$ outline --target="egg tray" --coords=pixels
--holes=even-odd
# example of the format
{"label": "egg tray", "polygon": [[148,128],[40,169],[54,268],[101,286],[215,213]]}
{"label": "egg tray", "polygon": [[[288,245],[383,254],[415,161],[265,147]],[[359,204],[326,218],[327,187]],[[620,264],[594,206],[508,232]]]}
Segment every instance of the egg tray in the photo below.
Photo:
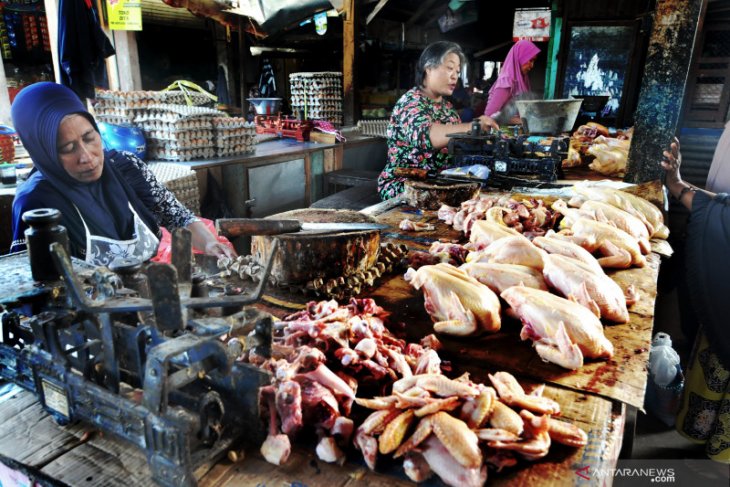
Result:
{"label": "egg tray", "polygon": [[215,137],[213,130],[203,129],[180,131],[154,130],[149,130],[142,128],[146,138],[151,139],[174,141],[199,140],[200,139],[208,141],[209,143],[213,141]]}
{"label": "egg tray", "polygon": [[160,149],[168,150],[173,149],[177,150],[196,149],[213,147],[213,142],[209,139],[197,139],[175,140],[148,138],[146,136],[147,146],[150,147],[154,147]]}
{"label": "egg tray", "polygon": [[247,144],[255,144],[255,134],[245,134],[247,135],[225,136],[220,136],[218,135],[214,138],[216,147],[223,147],[228,145]]}
{"label": "egg tray", "polygon": [[135,125],[144,131],[162,131],[176,133],[200,130],[213,131],[212,125],[208,119],[201,118],[197,119],[191,119],[174,122],[168,122],[157,120],[148,120],[143,122],[135,123]]}
{"label": "egg tray", "polygon": [[224,148],[217,148],[216,153],[217,157],[224,157],[240,155],[255,152],[255,145],[243,145],[239,146]]}
{"label": "egg tray", "polygon": [[218,130],[238,129],[242,128],[247,129],[251,129],[255,131],[255,124],[246,120],[245,118],[239,117],[213,117],[212,122],[213,126]]}
{"label": "egg tray", "polygon": [[107,114],[98,114],[94,117],[97,121],[101,122],[116,125],[134,124],[134,120],[133,116],[123,116]]}
{"label": "egg tray", "polygon": [[223,131],[217,130],[214,131],[216,139],[224,139],[247,138],[251,138],[255,136],[255,127],[251,129],[236,129]]}
{"label": "egg tray", "polygon": [[101,106],[97,104],[94,108],[95,115],[107,115],[123,117],[131,118],[134,117],[134,111],[128,108],[123,107],[109,106]]}
{"label": "egg tray", "polygon": [[342,110],[342,101],[340,97],[336,98],[316,97],[308,97],[296,96],[292,95],[291,100],[292,105],[324,106]]}
{"label": "egg tray", "polygon": [[199,159],[208,159],[216,156],[216,149],[211,147],[190,149],[165,149],[152,146],[148,150],[152,159],[175,161],[187,161]]}
{"label": "egg tray", "polygon": [[210,118],[219,117],[225,113],[211,108],[172,104],[157,104],[142,108],[133,108],[136,112],[135,116],[143,119],[156,119],[170,121],[189,118],[204,117]]}
{"label": "egg tray", "polygon": [[97,103],[107,106],[116,106],[132,108],[143,108],[151,105],[166,104],[174,104],[187,105],[188,98],[193,106],[203,105],[212,102],[210,98],[202,94],[196,93],[188,93],[187,99],[184,93],[178,90],[162,91],[149,91],[145,90],[135,91],[127,91],[97,90],[96,95]]}

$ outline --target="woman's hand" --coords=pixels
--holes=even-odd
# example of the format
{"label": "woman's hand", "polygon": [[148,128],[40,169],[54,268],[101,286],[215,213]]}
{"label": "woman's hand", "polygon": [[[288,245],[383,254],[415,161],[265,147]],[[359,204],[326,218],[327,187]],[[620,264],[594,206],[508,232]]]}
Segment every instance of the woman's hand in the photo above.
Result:
{"label": "woman's hand", "polygon": [[488,116],[483,115],[477,118],[479,120],[482,133],[483,132],[488,132],[491,127],[495,130],[499,130],[499,126],[495,120]]}
{"label": "woman's hand", "polygon": [[659,163],[666,174],[665,184],[669,187],[673,184],[682,181],[680,173],[681,160],[681,156],[679,140],[675,137],[668,150],[663,151],[663,155],[664,159]]}
{"label": "woman's hand", "polygon": [[226,245],[218,241],[215,235],[213,235],[202,221],[196,220],[187,226],[191,233],[193,247],[201,250],[207,255],[218,257],[225,256],[234,259],[237,255],[235,251]]}
{"label": "woman's hand", "polygon": [[205,254],[217,257],[222,257],[224,256],[234,260],[237,256],[236,252],[228,246],[220,242],[216,241],[209,241],[203,250]]}

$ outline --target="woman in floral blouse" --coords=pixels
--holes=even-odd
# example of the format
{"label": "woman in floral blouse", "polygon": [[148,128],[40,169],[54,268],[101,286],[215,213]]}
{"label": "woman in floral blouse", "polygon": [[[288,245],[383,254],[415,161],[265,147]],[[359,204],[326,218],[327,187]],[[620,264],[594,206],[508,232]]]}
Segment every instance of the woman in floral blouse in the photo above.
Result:
{"label": "woman in floral blouse", "polygon": [[[446,167],[449,160],[447,149],[448,134],[469,131],[471,124],[462,122],[450,103],[443,97],[452,95],[457,83],[465,56],[457,43],[439,41],[428,46],[421,55],[416,70],[416,86],[404,94],[395,105],[387,130],[388,162],[378,178],[378,191],[383,200],[392,198],[402,193],[404,179],[395,177],[394,172],[396,167],[411,167],[432,170],[439,170]],[[486,116],[478,117],[482,130],[486,131],[488,127],[498,128],[494,120]]]}

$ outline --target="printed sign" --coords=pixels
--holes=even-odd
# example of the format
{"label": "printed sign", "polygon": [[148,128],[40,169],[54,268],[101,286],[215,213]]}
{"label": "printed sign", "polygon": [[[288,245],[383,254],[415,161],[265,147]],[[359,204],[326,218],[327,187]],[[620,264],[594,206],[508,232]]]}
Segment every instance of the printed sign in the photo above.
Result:
{"label": "printed sign", "polygon": [[521,39],[526,39],[535,42],[545,42],[549,41],[550,35],[551,13],[550,8],[537,8],[535,9],[515,9],[513,29],[513,41],[517,41]]}
{"label": "printed sign", "polygon": [[106,0],[107,4],[108,20],[109,28],[113,30],[142,31],[142,19],[141,0]]}

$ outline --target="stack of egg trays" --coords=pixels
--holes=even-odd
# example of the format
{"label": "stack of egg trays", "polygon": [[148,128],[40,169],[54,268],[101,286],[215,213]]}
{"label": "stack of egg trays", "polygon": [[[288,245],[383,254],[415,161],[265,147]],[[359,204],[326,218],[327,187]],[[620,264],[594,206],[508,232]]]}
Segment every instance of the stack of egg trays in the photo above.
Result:
{"label": "stack of egg trays", "polygon": [[212,119],[226,115],[218,110],[206,108],[172,104],[155,104],[144,107],[133,109],[134,113],[133,123],[143,131],[147,142],[148,154],[151,159],[175,161],[184,161],[213,158],[216,154],[214,129]]}
{"label": "stack of egg trays", "polygon": [[[119,125],[124,124],[133,124],[135,116],[134,109],[146,108],[153,105],[165,104],[186,105],[186,99],[182,91],[128,91],[96,90],[96,102],[94,109],[96,119],[103,122]],[[188,95],[194,105],[201,105],[211,100],[203,94],[192,93]]]}
{"label": "stack of egg trays", "polygon": [[216,117],[211,120],[214,128],[216,153],[218,157],[223,157],[243,154],[255,151],[256,138],[256,125],[252,122],[247,122],[245,118],[235,117]]}
{"label": "stack of egg trays", "polygon": [[301,111],[306,113],[307,118],[315,120],[326,120],[337,126],[341,126],[343,121],[342,108],[342,72],[301,72],[289,74],[290,82],[291,105],[295,114]]}

